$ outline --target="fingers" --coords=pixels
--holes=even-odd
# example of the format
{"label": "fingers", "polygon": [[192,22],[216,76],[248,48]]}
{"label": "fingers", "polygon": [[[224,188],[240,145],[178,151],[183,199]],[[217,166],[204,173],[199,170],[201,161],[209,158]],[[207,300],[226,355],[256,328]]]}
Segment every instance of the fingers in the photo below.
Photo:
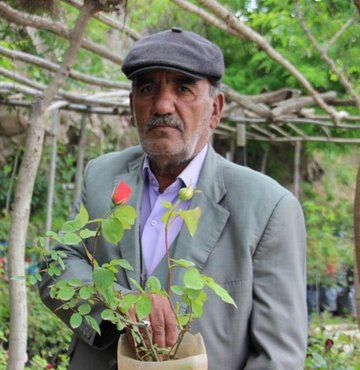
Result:
{"label": "fingers", "polygon": [[178,332],[177,329],[176,320],[169,301],[166,297],[157,295],[150,295],[153,305],[152,311],[150,314],[149,319],[151,326],[153,337],[153,342],[157,344],[161,347],[170,347],[175,344]]}

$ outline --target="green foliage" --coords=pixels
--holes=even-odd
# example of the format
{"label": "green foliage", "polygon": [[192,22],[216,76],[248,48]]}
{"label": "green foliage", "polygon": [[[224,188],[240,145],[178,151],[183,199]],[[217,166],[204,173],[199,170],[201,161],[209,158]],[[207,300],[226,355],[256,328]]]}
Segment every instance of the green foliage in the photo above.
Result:
{"label": "green foliage", "polygon": [[[315,369],[322,370],[360,370],[360,346],[359,341],[355,334],[350,334],[339,330],[335,324],[332,331],[326,330],[326,327],[330,328],[330,320],[326,317],[315,317],[310,328],[310,334],[308,344],[307,355],[305,363],[305,370],[311,370]],[[356,325],[349,325],[355,329]]]}
{"label": "green foliage", "polygon": [[[69,346],[71,331],[41,303],[37,290],[33,287],[29,286],[27,290],[29,324],[28,329],[28,351],[29,363],[26,369],[33,370],[45,369],[45,367],[40,367],[39,363],[47,365],[50,361],[50,363],[59,365],[58,369],[65,370],[68,360],[65,355]],[[9,308],[8,283],[5,278],[3,267],[0,265],[0,300],[2,303],[0,306],[0,368],[3,369],[3,364],[7,362],[7,357],[6,350],[8,346],[9,328],[9,319],[10,315]]]}
{"label": "green foliage", "polygon": [[303,204],[308,236],[307,251],[308,277],[309,283],[325,283],[330,282],[327,270],[329,263],[334,269],[336,274],[340,273],[346,266],[353,266],[354,262],[353,239],[353,192],[356,176],[356,165],[358,156],[355,151],[345,156],[331,151],[323,153],[315,152],[314,154],[325,172],[320,181],[316,183],[304,183],[304,199]]}
{"label": "green foliage", "polygon": [[[104,307],[101,313],[101,319],[112,322],[120,331],[127,327],[132,334],[134,340],[138,345],[137,350],[146,354],[138,358],[158,361],[160,352],[163,358],[169,359],[174,357],[185,332],[189,330],[192,320],[203,316],[203,306],[207,299],[206,289],[212,290],[222,301],[237,306],[227,291],[214,281],[211,277],[201,274],[192,262],[184,260],[171,260],[168,252],[166,252],[169,272],[168,291],[163,290],[159,280],[153,276],[148,278],[145,289],[134,279],[129,279],[138,291],[124,295],[116,287],[116,275],[120,267],[129,270],[133,269],[126,260],[120,259],[109,261],[100,266],[94,258],[94,251],[83,238],[89,236],[96,246],[96,239],[101,235],[109,242],[115,244],[119,243],[123,236],[123,231],[131,228],[135,221],[136,213],[134,207],[124,204],[130,196],[131,190],[126,183],[120,182],[112,196],[112,205],[102,218],[91,220],[85,207],[81,205],[78,213],[73,220],[65,222],[61,229],[60,233],[48,232],[47,236],[59,243],[70,245],[81,243],[92,268],[92,281],[88,284],[77,279],[63,280],[54,280],[54,284],[50,286],[50,297],[61,302],[61,308],[70,311],[70,326],[75,329],[81,326],[84,321],[100,335],[100,329],[98,321],[91,316],[93,305],[100,305]],[[148,324],[146,320],[153,308],[152,295],[159,295],[167,298],[171,303],[171,292],[179,296],[180,300],[175,307],[170,304],[176,317],[180,332],[177,345],[171,349],[158,348],[148,340],[150,334]],[[182,218],[192,237],[196,232],[201,212],[199,207],[184,210],[180,208],[181,202],[190,200],[195,194],[201,192],[191,187],[181,189],[177,200],[173,203],[164,201],[165,212],[163,219],[165,226],[165,241],[171,221],[178,217]],[[46,270],[49,276],[59,276],[65,268],[63,252],[53,250],[40,252],[45,259]],[[171,276],[174,268],[184,269],[182,286],[171,286]],[[39,248],[44,247],[44,238],[39,238]],[[97,224],[95,231],[86,228],[91,224]],[[184,314],[182,304],[188,308],[188,313]],[[38,282],[38,275],[32,278],[33,283]],[[135,314],[138,321],[134,321]],[[167,251],[169,247],[166,243]]]}

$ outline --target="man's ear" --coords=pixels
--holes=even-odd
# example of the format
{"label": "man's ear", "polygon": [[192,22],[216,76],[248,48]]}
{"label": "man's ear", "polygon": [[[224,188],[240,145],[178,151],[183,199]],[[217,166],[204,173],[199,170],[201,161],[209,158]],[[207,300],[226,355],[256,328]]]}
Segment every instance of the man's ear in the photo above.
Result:
{"label": "man's ear", "polygon": [[225,98],[223,92],[219,92],[213,99],[213,110],[211,118],[210,128],[213,129],[217,128],[220,122],[221,115],[224,105]]}

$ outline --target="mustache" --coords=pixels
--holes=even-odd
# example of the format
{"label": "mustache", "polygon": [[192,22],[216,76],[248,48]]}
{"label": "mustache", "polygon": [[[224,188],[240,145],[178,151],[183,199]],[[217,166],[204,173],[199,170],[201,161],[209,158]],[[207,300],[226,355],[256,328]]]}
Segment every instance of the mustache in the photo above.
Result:
{"label": "mustache", "polygon": [[153,116],[146,122],[145,126],[147,131],[157,127],[163,127],[165,126],[177,129],[181,131],[185,130],[184,129],[184,123],[180,118],[173,116],[167,115],[169,116]]}

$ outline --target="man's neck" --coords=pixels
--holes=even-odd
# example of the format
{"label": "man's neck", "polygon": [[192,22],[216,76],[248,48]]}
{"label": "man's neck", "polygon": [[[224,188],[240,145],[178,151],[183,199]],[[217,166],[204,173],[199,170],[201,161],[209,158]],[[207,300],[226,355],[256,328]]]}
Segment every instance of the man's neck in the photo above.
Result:
{"label": "man's neck", "polygon": [[159,162],[149,158],[150,167],[156,178],[159,184],[159,192],[161,193],[170,185],[176,180],[178,176],[186,167],[192,158],[180,164],[175,164],[171,162],[164,163],[164,162],[159,163]]}

